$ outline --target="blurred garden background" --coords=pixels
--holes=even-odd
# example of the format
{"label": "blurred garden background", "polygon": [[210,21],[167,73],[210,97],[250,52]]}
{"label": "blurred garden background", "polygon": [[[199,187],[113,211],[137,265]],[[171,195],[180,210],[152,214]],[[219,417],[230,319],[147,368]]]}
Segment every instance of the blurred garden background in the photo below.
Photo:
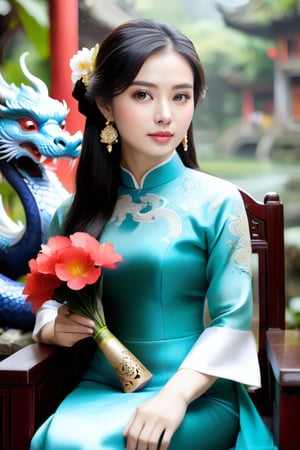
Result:
{"label": "blurred garden background", "polygon": [[[67,0],[61,3],[66,5],[71,1],[78,6],[78,47],[91,47],[116,25],[134,17],[150,17],[168,21],[185,33],[195,44],[205,69],[207,84],[207,94],[196,112],[194,123],[198,157],[202,169],[231,181],[246,190],[258,200],[263,201],[265,192],[274,191],[279,193],[285,208],[287,296],[287,325],[300,327],[300,89],[300,0],[173,0],[169,3],[157,0]],[[6,81],[18,85],[25,81],[19,65],[19,57],[25,51],[29,52],[28,63],[31,72],[44,81],[52,93],[55,80],[51,71],[52,59],[50,41],[51,29],[56,26],[51,21],[51,7],[58,0],[0,0],[0,72]],[[14,220],[25,220],[22,206],[12,187],[0,177],[0,187],[6,209]],[[62,76],[70,78],[70,72],[65,72]],[[64,12],[68,16],[68,6]]]}

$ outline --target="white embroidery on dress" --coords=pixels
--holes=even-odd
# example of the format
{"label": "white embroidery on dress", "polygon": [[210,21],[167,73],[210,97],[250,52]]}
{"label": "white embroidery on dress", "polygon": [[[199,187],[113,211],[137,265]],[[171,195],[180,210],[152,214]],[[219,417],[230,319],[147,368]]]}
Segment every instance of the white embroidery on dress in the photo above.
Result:
{"label": "white embroidery on dress", "polygon": [[176,188],[183,192],[181,199],[181,209],[186,212],[198,209],[200,204],[206,202],[207,204],[211,200],[207,193],[207,191],[203,189],[203,181],[198,177],[199,173],[192,170],[185,174],[182,185]]}
{"label": "white embroidery on dress", "polygon": [[229,241],[228,244],[234,248],[233,258],[235,263],[240,266],[244,266],[247,272],[251,275],[251,246],[250,239],[247,237],[249,234],[247,217],[245,211],[241,208],[237,216],[233,216],[228,219],[232,221],[229,225],[229,229],[232,234],[239,237],[238,242]]}
{"label": "white embroidery on dress", "polygon": [[164,218],[168,223],[169,234],[161,238],[161,241],[168,243],[180,236],[182,229],[181,219],[178,214],[166,207],[167,203],[167,200],[154,194],[148,194],[140,197],[141,203],[134,203],[130,195],[124,195],[119,197],[117,201],[112,219],[116,226],[120,226],[126,218],[127,214],[132,215],[132,219],[136,222],[150,222],[158,220],[160,218]]}

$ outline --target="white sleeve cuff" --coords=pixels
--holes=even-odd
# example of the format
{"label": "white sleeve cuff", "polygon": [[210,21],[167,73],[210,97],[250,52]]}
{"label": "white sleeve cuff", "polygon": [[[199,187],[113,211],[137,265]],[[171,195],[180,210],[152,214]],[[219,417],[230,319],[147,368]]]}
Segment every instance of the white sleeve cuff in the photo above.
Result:
{"label": "white sleeve cuff", "polygon": [[38,334],[45,324],[56,319],[58,307],[59,308],[62,304],[54,300],[50,300],[45,302],[36,314],[36,319],[35,324],[32,335],[33,339],[37,339],[36,338]]}
{"label": "white sleeve cuff", "polygon": [[255,340],[251,331],[247,331],[217,327],[208,327],[200,336],[184,360],[180,367],[190,369],[220,378],[224,378],[243,383],[251,389],[256,389],[261,386],[260,373]]}

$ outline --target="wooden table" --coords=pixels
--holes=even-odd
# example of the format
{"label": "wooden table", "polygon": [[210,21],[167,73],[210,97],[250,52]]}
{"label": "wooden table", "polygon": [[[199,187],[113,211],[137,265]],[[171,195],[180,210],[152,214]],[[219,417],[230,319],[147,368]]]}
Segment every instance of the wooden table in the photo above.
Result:
{"label": "wooden table", "polygon": [[274,412],[274,433],[275,441],[278,446],[279,450],[296,450],[300,449],[300,330],[272,330],[267,332],[267,354],[271,367],[274,380],[275,399]]}

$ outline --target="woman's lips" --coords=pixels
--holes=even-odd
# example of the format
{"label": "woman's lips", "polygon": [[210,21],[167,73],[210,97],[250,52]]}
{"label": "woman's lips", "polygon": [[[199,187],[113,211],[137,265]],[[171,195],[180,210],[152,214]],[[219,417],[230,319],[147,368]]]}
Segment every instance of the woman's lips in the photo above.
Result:
{"label": "woman's lips", "polygon": [[173,136],[172,133],[166,131],[166,132],[161,131],[159,132],[149,134],[150,137],[157,142],[164,143],[168,142],[172,137]]}

